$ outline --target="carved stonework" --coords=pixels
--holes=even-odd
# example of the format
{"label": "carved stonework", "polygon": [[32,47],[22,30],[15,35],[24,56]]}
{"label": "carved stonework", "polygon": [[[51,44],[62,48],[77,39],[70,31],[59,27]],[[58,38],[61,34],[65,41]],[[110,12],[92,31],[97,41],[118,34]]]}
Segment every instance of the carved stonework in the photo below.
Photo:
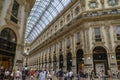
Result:
{"label": "carved stonework", "polygon": [[82,45],[77,45],[76,47],[76,51],[79,51],[77,50],[82,49]]}
{"label": "carved stonework", "polygon": [[104,7],[104,0],[100,0],[102,7],[103,9]]}
{"label": "carved stonework", "polygon": [[105,26],[106,28],[105,27],[107,37],[108,45],[110,51],[112,51],[112,48],[110,35],[110,30],[109,32],[110,27],[109,26]]}
{"label": "carved stonework", "polygon": [[3,6],[3,4],[4,0],[0,0],[0,15],[1,17],[1,13]]}
{"label": "carved stonework", "polygon": [[93,42],[93,45],[96,46],[101,46],[105,45],[105,42]]}
{"label": "carved stonework", "polygon": [[85,0],[80,0],[81,6],[83,11],[85,11]]}
{"label": "carved stonework", "polygon": [[67,53],[71,52],[71,48],[67,48],[66,50],[66,54]]}

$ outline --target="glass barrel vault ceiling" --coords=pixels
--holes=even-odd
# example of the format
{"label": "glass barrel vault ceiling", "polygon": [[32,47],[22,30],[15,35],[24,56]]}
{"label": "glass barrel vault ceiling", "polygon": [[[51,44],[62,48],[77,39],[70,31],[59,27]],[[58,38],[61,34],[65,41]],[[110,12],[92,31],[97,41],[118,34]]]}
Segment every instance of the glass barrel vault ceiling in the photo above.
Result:
{"label": "glass barrel vault ceiling", "polygon": [[71,2],[73,1],[71,0],[36,0],[36,1],[32,9],[31,10],[30,14],[27,21],[26,31],[25,38],[25,42],[30,43],[38,37],[38,36],[44,29],[57,15]]}

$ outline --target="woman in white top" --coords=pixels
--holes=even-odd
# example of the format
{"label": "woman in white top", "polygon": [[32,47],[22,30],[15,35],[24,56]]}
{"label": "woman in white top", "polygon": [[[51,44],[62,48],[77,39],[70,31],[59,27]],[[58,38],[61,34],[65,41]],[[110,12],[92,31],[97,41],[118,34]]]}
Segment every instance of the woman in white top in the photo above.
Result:
{"label": "woman in white top", "polygon": [[19,69],[15,72],[15,74],[16,80],[19,80],[22,74]]}

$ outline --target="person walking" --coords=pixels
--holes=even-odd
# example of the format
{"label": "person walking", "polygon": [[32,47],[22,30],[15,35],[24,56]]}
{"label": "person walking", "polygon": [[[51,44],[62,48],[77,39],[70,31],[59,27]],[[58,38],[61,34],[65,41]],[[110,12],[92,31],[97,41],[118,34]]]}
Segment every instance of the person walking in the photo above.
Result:
{"label": "person walking", "polygon": [[23,69],[22,74],[22,80],[26,80],[26,73],[25,69]]}
{"label": "person walking", "polygon": [[52,73],[50,70],[49,70],[47,74],[47,80],[52,80],[52,76],[53,78]]}
{"label": "person walking", "polygon": [[47,76],[45,69],[43,68],[39,75],[39,80],[46,80],[46,74]]}
{"label": "person walking", "polygon": [[69,75],[69,79],[72,80],[74,76],[72,70],[70,70]]}
{"label": "person walking", "polygon": [[58,80],[63,80],[63,77],[64,73],[62,69],[60,67],[60,70],[58,72]]}
{"label": "person walking", "polygon": [[4,80],[4,67],[2,65],[0,68],[0,80]]}
{"label": "person walking", "polygon": [[16,80],[19,80],[20,79],[22,74],[19,69],[15,72],[15,74]]}
{"label": "person walking", "polygon": [[4,78],[5,80],[9,80],[9,77],[10,73],[8,69],[5,70]]}

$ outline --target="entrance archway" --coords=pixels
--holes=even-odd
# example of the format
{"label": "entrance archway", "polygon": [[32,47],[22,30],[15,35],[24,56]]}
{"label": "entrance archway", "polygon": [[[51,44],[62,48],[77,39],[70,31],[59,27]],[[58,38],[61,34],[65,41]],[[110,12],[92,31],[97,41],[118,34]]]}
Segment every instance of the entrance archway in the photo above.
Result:
{"label": "entrance archway", "polygon": [[84,61],[83,50],[81,49],[79,49],[76,54],[76,64],[77,66],[76,71],[77,73],[81,71],[84,72]]}
{"label": "entrance archway", "polygon": [[63,56],[62,53],[59,57],[59,68],[63,68]]}
{"label": "entrance archway", "polygon": [[4,66],[2,67],[12,70],[13,66],[15,53],[16,49],[16,45],[17,41],[16,35],[14,31],[8,28],[6,28],[2,30],[0,36],[0,64]]}
{"label": "entrance archway", "polygon": [[118,47],[117,45],[115,52],[116,50],[116,57],[118,68],[119,71],[120,69],[120,44]]}
{"label": "entrance archway", "polygon": [[67,70],[70,71],[72,67],[72,56],[71,52],[69,53],[67,53]]}
{"label": "entrance archway", "polygon": [[109,69],[108,64],[107,51],[105,50],[106,49],[100,46],[97,47],[95,47],[93,51],[93,60],[95,73],[96,75],[100,74],[98,73],[101,72],[101,71],[105,73],[106,75],[108,70]]}

